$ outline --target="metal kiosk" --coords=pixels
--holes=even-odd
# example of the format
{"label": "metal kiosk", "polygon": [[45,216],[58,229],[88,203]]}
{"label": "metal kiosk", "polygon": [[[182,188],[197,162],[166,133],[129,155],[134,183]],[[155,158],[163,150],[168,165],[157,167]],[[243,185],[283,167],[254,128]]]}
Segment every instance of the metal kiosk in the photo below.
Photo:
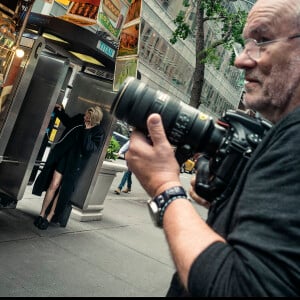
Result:
{"label": "metal kiosk", "polygon": [[[70,116],[83,111],[91,105],[98,105],[102,108],[104,113],[103,124],[106,136],[100,152],[93,155],[83,173],[84,180],[79,180],[80,183],[72,199],[72,204],[80,209],[84,209],[92,194],[101,168],[112,133],[112,125],[116,122],[109,112],[114,96],[112,85],[116,50],[116,46],[102,37],[76,25],[54,17],[31,13],[22,38],[22,46],[27,54],[12,92],[9,96],[9,104],[0,116],[0,208],[8,207],[15,208],[18,201],[22,199],[27,185],[34,181],[35,176],[33,172],[36,167],[41,168],[40,158],[52,143],[45,143],[45,134],[51,119],[51,114],[56,103],[61,103],[65,100],[65,109]],[[73,55],[74,51],[83,53],[101,61],[101,66],[84,61]],[[107,48],[112,50],[108,53],[104,53],[98,47],[100,43],[105,43]],[[55,139],[58,139],[63,129],[59,127]],[[57,42],[53,36],[63,39],[66,43]]]}

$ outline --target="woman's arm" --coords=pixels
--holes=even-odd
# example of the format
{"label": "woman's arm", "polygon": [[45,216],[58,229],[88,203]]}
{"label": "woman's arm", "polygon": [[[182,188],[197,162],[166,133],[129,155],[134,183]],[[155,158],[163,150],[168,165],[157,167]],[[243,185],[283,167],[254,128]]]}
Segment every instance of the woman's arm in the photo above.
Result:
{"label": "woman's arm", "polygon": [[54,110],[55,115],[57,116],[65,127],[71,127],[72,125],[71,119],[66,113],[64,107],[60,104],[56,104]]}

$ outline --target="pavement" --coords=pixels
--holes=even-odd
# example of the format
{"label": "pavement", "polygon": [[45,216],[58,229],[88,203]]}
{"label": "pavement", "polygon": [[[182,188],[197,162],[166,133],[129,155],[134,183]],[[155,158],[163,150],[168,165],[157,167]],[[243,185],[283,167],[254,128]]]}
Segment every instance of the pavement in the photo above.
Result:
{"label": "pavement", "polygon": [[[175,270],[164,235],[162,230],[154,226],[149,215],[146,205],[148,197],[133,174],[133,191],[129,194],[116,195],[114,191],[121,179],[123,173],[118,173],[104,202],[103,218],[99,221],[81,222],[71,216],[65,229],[51,223],[46,231],[38,230],[33,224],[34,219],[39,213],[43,198],[31,194],[32,185],[27,187],[24,196],[18,203],[16,209],[0,209],[0,297],[150,297],[165,297],[172,276]],[[202,217],[206,218],[206,212],[201,207],[198,212]],[[190,175],[183,174],[188,183]]]}

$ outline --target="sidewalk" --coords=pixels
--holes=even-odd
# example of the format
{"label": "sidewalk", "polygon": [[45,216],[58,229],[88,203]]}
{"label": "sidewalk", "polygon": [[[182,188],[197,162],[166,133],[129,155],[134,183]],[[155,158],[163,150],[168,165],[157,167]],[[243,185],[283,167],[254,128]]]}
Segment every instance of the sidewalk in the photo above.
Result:
{"label": "sidewalk", "polygon": [[133,192],[129,194],[114,195],[114,191],[121,179],[122,173],[119,173],[113,183],[104,204],[103,217],[101,221],[85,222],[79,222],[71,217],[66,228],[62,228],[51,224],[46,232],[39,230],[33,224],[34,217],[38,215],[43,198],[31,194],[32,187],[28,186],[22,200],[18,202],[17,209],[5,209],[0,211],[0,297],[56,297],[60,296],[87,297],[158,297],[166,294],[174,268],[165,238],[162,230],[154,227],[149,215],[146,203],[148,197],[133,175]]}

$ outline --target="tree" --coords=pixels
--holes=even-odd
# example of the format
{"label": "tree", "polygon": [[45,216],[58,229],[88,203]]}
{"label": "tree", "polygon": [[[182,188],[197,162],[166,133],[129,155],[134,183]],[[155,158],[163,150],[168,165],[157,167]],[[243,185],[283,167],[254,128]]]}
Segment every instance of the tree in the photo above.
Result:
{"label": "tree", "polygon": [[[238,43],[243,44],[241,34],[246,21],[247,11],[239,10],[235,12],[229,11],[227,6],[228,2],[234,2],[237,0],[196,0],[196,21],[195,25],[196,39],[196,60],[190,101],[190,105],[196,108],[200,107],[202,90],[204,83],[204,76],[205,64],[218,64],[220,59],[217,54],[217,50],[221,46],[232,52],[232,59],[231,63],[233,64],[234,57],[233,44]],[[173,45],[180,39],[185,39],[193,32],[185,19],[188,11],[191,7],[190,0],[183,0],[184,11],[179,12],[174,22],[177,27],[173,33],[170,41]],[[208,21],[212,22],[215,24],[214,28],[220,28],[220,38],[217,40],[205,41],[204,32],[204,24]]]}

